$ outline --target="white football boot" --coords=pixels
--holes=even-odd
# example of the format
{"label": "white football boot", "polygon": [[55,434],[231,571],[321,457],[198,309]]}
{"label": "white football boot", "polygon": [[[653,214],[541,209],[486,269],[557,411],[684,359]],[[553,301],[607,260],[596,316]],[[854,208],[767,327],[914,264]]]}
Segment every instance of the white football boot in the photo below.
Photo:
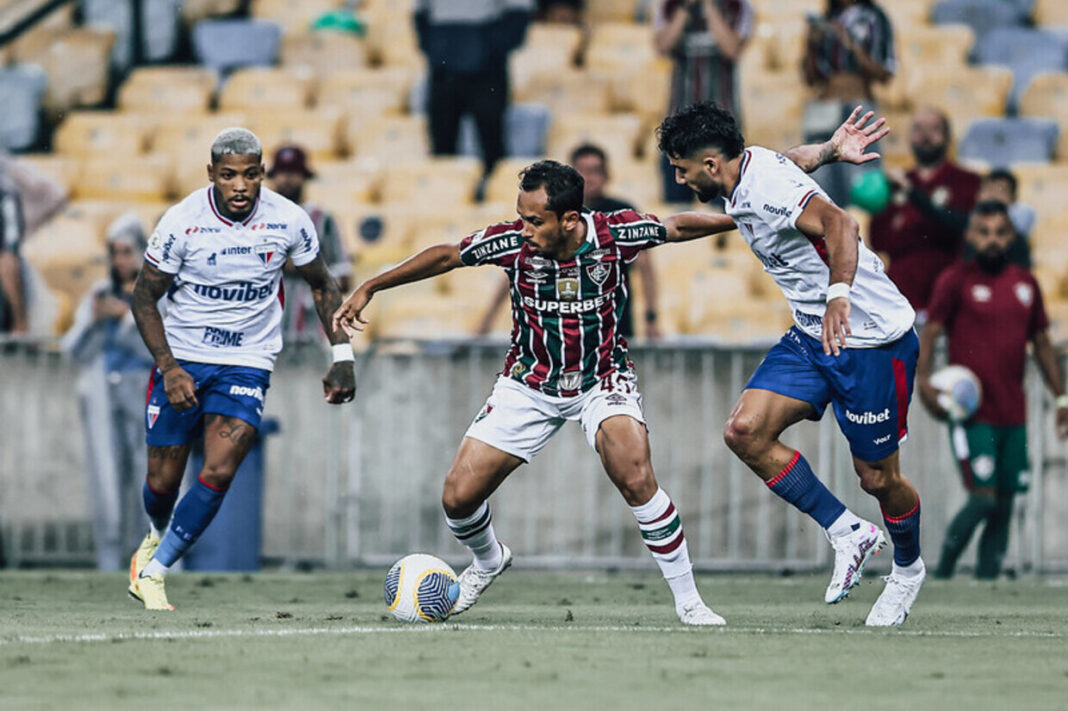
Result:
{"label": "white football boot", "polygon": [[485,571],[477,568],[473,562],[458,577],[460,588],[459,595],[450,615],[456,615],[462,613],[476,603],[480,596],[498,576],[502,574],[512,563],[513,559],[512,553],[506,545],[499,543],[502,553],[502,560],[497,569],[492,571]]}
{"label": "white football boot", "polygon": [[713,611],[702,602],[698,601],[690,605],[676,609],[680,621],[687,625],[698,626],[721,626],[726,625],[725,619]]}
{"label": "white football boot", "polygon": [[827,536],[835,552],[835,560],[831,580],[826,590],[825,599],[826,604],[836,604],[846,597],[852,588],[859,584],[863,570],[870,559],[882,550],[886,543],[885,537],[880,528],[870,522],[861,520],[859,527],[848,534],[834,538]]}
{"label": "white football boot", "polygon": [[910,575],[892,574],[884,577],[886,586],[873,606],[865,622],[866,626],[881,627],[891,627],[901,625],[907,618],[926,576],[926,571],[923,562],[919,560],[919,574]]}

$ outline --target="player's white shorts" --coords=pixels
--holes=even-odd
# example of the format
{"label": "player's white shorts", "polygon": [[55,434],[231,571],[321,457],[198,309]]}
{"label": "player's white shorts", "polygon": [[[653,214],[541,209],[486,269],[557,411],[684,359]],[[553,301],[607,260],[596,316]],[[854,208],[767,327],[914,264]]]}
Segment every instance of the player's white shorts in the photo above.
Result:
{"label": "player's white shorts", "polygon": [[562,425],[569,420],[580,422],[590,447],[596,449],[596,436],[602,422],[611,417],[625,415],[645,424],[636,376],[632,373],[612,374],[599,385],[575,397],[558,397],[545,395],[505,376],[499,378],[484,406],[468,429],[465,435],[529,462],[539,453]]}

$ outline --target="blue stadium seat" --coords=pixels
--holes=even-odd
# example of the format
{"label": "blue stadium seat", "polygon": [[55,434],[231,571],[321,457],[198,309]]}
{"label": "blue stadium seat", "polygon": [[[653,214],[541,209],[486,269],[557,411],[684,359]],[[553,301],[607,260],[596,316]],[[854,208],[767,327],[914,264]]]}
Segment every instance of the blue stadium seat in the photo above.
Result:
{"label": "blue stadium seat", "polygon": [[1009,2],[1005,0],[942,0],[932,8],[931,16],[933,24],[965,24],[971,26],[978,40],[988,32],[997,28],[1024,26],[1031,12],[1019,2]]}
{"label": "blue stadium seat", "polygon": [[1019,162],[1048,162],[1053,158],[1058,138],[1058,126],[1054,120],[1031,118],[1015,118],[1011,119],[981,119],[973,122],[958,146],[958,156],[963,159],[984,161],[996,167],[1003,167]]}
{"label": "blue stadium seat", "polygon": [[236,68],[248,66],[269,66],[275,63],[280,52],[281,28],[275,23],[263,20],[228,19],[224,20],[205,20],[197,23],[193,30],[193,45],[198,62],[221,73],[226,73]]}
{"label": "blue stadium seat", "polygon": [[1068,65],[1068,47],[1062,39],[1048,32],[1024,28],[1009,27],[992,30],[976,43],[977,58],[980,63],[1006,65],[1013,71],[1014,83],[1009,99],[1009,110],[1014,113],[1020,96],[1035,74],[1045,71],[1063,71]]}
{"label": "blue stadium seat", "polygon": [[41,104],[48,80],[44,71],[36,65],[19,65],[9,68],[0,68],[0,145],[9,150],[20,150],[28,148],[35,143],[39,131]]}
{"label": "blue stadium seat", "polygon": [[[143,28],[142,53],[144,59],[151,62],[160,62],[171,58],[178,44],[180,0],[140,0],[142,7],[142,24]],[[111,0],[83,0],[82,9],[86,25],[97,26],[113,30],[117,36],[112,51],[112,65],[124,72],[133,63],[131,39],[132,14],[130,3]]]}

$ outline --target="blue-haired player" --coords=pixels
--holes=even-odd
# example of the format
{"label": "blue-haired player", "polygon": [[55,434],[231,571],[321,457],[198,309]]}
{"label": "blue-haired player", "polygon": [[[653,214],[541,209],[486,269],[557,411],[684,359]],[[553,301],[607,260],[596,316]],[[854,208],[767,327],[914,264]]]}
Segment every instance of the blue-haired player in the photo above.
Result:
{"label": "blue-haired player", "polygon": [[[861,487],[878,500],[894,546],[893,570],[865,623],[872,626],[897,626],[906,619],[926,574],[919,547],[920,506],[917,491],[901,473],[898,448],[908,432],[906,420],[918,355],[918,340],[913,328],[915,312],[886,274],[878,257],[860,242],[857,222],[839,207],[794,162],[773,151],[755,146],[747,148],[732,114],[712,104],[696,104],[666,118],[659,128],[660,147],[676,170],[676,177],[706,202],[720,197],[752,250],[779,285],[793,310],[795,324],[769,352],[748,383],[727,423],[724,436],[729,447],[778,495],[815,519],[826,532],[835,552],[834,572],[824,600],[831,605],[843,599],[858,582],[866,562],[886,544],[879,527],[854,515],[817,479],[803,455],[778,440],[783,430],[804,419],[819,419],[829,403],[849,444]],[[881,120],[864,127],[871,113],[855,121],[859,108],[842,127],[873,140],[882,135]],[[857,157],[860,162],[878,157],[871,153]]]}
{"label": "blue-haired player", "polygon": [[[259,426],[274,360],[282,345],[282,267],[289,258],[312,289],[318,315],[334,346],[334,363],[322,382],[328,403],[349,402],[355,394],[353,354],[346,335],[332,330],[330,318],[343,299],[319,252],[317,234],[303,208],[261,186],[264,174],[261,145],[253,133],[236,127],[221,132],[211,145],[210,185],[196,191],[164,214],[151,238],[132,298],[131,311],[156,364],[145,403],[149,470],[142,494],[152,528],[131,560],[129,593],[151,610],[171,610],[163,582],[168,569],[205,530],[219,508],[235,472],[252,445]],[[192,487],[175,507],[192,440],[204,433],[204,466]],[[167,296],[167,318],[162,318],[156,302]]]}

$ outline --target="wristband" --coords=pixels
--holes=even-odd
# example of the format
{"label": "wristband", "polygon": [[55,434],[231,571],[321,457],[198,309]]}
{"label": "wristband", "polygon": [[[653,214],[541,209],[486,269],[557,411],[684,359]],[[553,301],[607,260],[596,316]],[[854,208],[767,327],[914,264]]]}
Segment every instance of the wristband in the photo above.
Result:
{"label": "wristband", "polygon": [[1055,405],[1057,409],[1068,408],[1068,394],[1062,394],[1055,399]]}
{"label": "wristband", "polygon": [[333,363],[346,362],[352,362],[355,360],[353,350],[351,344],[347,342],[340,344],[334,344],[331,349],[333,357]]}
{"label": "wristband", "polygon": [[827,289],[826,302],[830,303],[833,299],[845,297],[848,301],[851,291],[851,287],[849,284],[842,282],[838,282],[833,284]]}

